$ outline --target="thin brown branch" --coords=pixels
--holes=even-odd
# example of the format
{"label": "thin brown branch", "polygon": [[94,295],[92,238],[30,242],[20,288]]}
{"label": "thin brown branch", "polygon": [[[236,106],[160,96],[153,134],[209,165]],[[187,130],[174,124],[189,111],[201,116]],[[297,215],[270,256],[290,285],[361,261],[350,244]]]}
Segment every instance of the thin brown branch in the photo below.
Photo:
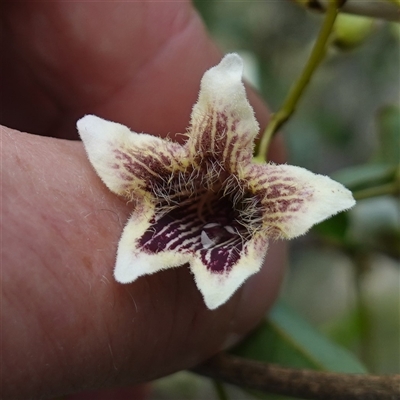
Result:
{"label": "thin brown branch", "polygon": [[[348,0],[343,2],[341,9],[342,12],[346,13],[391,21],[396,22],[400,22],[400,9],[399,4],[394,1],[382,0],[375,0],[371,1],[363,0]],[[319,11],[326,11],[328,3],[332,0],[293,0],[304,6]]]}
{"label": "thin brown branch", "polygon": [[400,375],[385,375],[351,374],[324,372],[302,369],[285,368],[272,364],[266,364],[234,356],[225,353],[221,353],[195,368],[193,372],[239,386],[274,394],[284,395],[313,400],[400,400]]}

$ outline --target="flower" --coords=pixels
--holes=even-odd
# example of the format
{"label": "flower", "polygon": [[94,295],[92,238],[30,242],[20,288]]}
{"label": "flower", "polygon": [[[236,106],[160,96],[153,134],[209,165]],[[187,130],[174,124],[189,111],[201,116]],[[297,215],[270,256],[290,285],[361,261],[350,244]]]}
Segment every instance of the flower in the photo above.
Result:
{"label": "flower", "polygon": [[114,274],[117,281],[123,283],[133,282],[141,276],[188,263],[208,309],[214,309],[225,303],[245,280],[260,269],[270,240],[281,238],[289,239],[303,234],[313,225],[355,204],[352,194],[340,184],[327,177],[314,174],[302,168],[288,165],[256,164],[252,162],[254,141],[259,129],[253,110],[248,102],[242,80],[242,59],[236,54],[227,54],[219,64],[206,72],[202,79],[198,102],[194,105],[185,145],[149,135],[132,132],[125,126],[89,114],[78,121],[77,126],[90,161],[100,177],[110,190],[134,203],[133,212],[124,229],[119,243]]}

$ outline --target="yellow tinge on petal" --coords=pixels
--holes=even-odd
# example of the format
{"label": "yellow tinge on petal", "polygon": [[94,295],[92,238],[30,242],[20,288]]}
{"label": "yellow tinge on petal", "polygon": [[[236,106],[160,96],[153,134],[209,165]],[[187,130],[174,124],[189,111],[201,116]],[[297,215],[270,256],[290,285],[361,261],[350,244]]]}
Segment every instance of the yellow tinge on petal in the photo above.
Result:
{"label": "yellow tinge on petal", "polygon": [[294,166],[266,164],[264,165],[254,164],[249,166],[247,170],[249,186],[253,192],[257,193],[263,213],[262,219],[263,231],[272,238],[279,238],[290,239],[304,234],[314,225],[341,211],[354,207],[355,201],[350,191],[342,185],[326,176],[315,174],[303,168]]}
{"label": "yellow tinge on petal", "polygon": [[104,120],[92,115],[87,115],[78,121],[77,125],[79,133],[86,149],[89,159],[103,181],[112,192],[130,199],[141,195],[148,196],[149,184],[171,174],[173,170],[185,168],[185,152],[181,145],[151,135],[134,133],[125,126],[114,122]]}

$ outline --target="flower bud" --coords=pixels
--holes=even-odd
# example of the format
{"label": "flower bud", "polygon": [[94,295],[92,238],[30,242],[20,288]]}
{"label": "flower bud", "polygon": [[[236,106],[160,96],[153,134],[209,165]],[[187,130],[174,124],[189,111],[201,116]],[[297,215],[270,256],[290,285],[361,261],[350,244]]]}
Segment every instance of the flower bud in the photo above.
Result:
{"label": "flower bud", "polygon": [[360,45],[373,33],[376,28],[377,22],[373,19],[366,17],[353,15],[341,14],[337,18],[333,30],[333,45],[342,50],[350,50]]}

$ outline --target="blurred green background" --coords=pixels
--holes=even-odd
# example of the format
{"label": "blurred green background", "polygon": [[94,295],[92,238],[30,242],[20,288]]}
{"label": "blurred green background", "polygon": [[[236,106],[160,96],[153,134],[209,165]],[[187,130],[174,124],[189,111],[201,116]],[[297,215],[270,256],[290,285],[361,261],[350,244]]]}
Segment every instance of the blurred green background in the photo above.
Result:
{"label": "blurred green background", "polygon": [[[289,268],[281,296],[284,302],[333,340],[354,352],[371,373],[400,373],[400,280],[398,259],[400,251],[400,222],[398,196],[384,195],[359,200],[357,206],[349,213],[338,217],[316,229],[312,233],[291,242]],[[283,132],[288,151],[288,163],[301,166],[316,172],[330,175],[346,184],[352,189],[369,189],[398,180],[400,115],[399,110],[400,92],[400,25],[375,20],[370,33],[360,46],[345,50],[332,45],[323,64],[316,72],[295,114],[284,127]],[[322,21],[322,15],[312,13],[289,1],[206,1],[196,0],[195,4],[213,37],[224,52],[238,52],[245,58],[247,75],[260,92],[272,111],[278,109],[305,63]],[[216,399],[210,382],[202,378],[183,372],[155,382],[152,399]],[[230,398],[239,399],[251,398],[239,389],[229,388]]]}

